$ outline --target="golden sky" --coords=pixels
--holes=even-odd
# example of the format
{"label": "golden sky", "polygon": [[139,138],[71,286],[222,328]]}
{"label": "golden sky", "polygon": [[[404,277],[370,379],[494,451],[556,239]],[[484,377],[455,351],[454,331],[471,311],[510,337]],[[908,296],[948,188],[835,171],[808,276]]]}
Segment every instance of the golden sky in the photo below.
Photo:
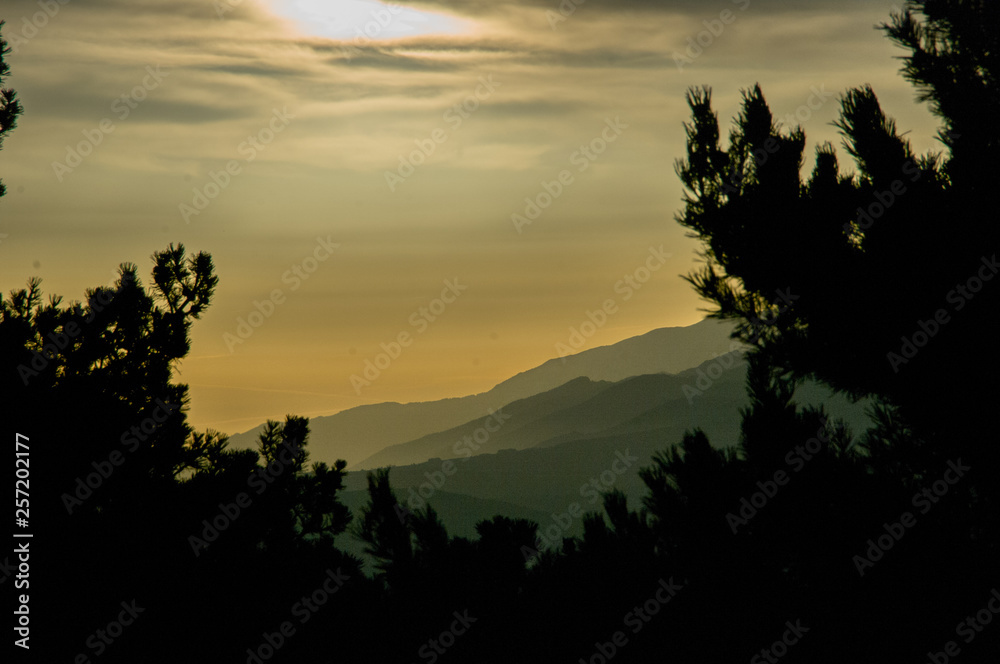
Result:
{"label": "golden sky", "polygon": [[[0,203],[0,287],[9,292],[37,274],[46,292],[80,300],[84,288],[109,283],[119,262],[134,262],[148,278],[151,254],[172,242],[212,253],[221,281],[210,310],[193,327],[193,350],[179,368],[179,379],[192,387],[191,423],[234,433],[289,413],[317,417],[367,402],[428,400],[479,392],[557,355],[592,312],[598,321],[578,350],[611,343],[660,327],[694,324],[703,305],[679,276],[694,267],[697,245],[674,220],[683,193],[672,168],[684,151],[685,92],[691,85],[711,84],[724,133],[738,108],[740,90],[759,82],[777,118],[801,124],[807,133],[806,174],[818,141],[840,141],[834,126],[840,92],[868,82],[919,152],[934,148],[935,122],[898,73],[900,51],[874,29],[894,4],[873,0],[808,1],[730,0],[715,2],[632,0],[383,3],[364,0],[99,0],[27,3],[2,2],[13,85],[27,109],[0,152],[0,171],[9,193]],[[385,367],[364,385],[366,361]]]}

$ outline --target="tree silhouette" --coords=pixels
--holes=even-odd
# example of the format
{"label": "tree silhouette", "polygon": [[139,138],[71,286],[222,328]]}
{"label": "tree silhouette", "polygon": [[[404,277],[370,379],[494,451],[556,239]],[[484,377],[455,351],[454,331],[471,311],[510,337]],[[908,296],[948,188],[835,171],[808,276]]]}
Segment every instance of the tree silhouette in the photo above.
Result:
{"label": "tree silhouette", "polygon": [[[134,265],[122,264],[114,286],[87,289],[84,302],[42,301],[41,282],[37,278],[0,300],[0,379],[7,401],[6,420],[30,440],[32,466],[43,470],[32,475],[32,516],[37,528],[32,562],[47,573],[31,580],[41,621],[65,625],[63,636],[32,646],[62,659],[72,659],[97,626],[85,618],[134,596],[142,607],[157,607],[158,620],[138,622],[127,638],[103,655],[102,662],[155,657],[157,661],[233,659],[267,629],[288,618],[288,607],[323,578],[324,571],[336,569],[348,578],[350,589],[365,586],[358,561],[337,551],[332,540],[347,527],[351,515],[337,497],[343,486],[345,462],[308,464],[308,420],[289,416],[284,423],[269,422],[259,440],[259,451],[231,449],[225,436],[214,431],[196,432],[186,423],[187,385],[174,382],[175,363],[190,351],[190,325],[208,308],[218,282],[209,254],[186,255],[183,244],[153,254],[152,288],[144,288]],[[306,634],[288,652],[316,647],[316,636]],[[344,607],[328,611],[318,624],[346,619]],[[142,642],[162,644],[152,655]],[[230,621],[239,625],[219,638]],[[191,603],[191,588],[204,599]]]}
{"label": "tree silhouette", "polygon": [[[908,49],[912,53],[904,58],[903,75],[916,86],[921,101],[929,102],[932,110],[944,123],[938,137],[951,154],[944,169],[952,186],[966,190],[969,195],[984,196],[995,181],[990,177],[991,171],[982,167],[995,161],[1000,145],[1000,129],[996,122],[996,112],[1000,105],[1000,86],[997,81],[1000,70],[1000,34],[996,28],[1000,23],[1000,7],[991,2],[908,2],[902,12],[894,13],[890,22],[881,26],[894,42]],[[920,20],[918,13],[923,14],[926,20]]]}
{"label": "tree silhouette", "polygon": [[[8,87],[4,87],[5,78],[9,76],[10,72],[9,64],[4,59],[11,51],[6,40],[0,34],[0,149],[2,149],[3,141],[6,135],[15,128],[17,118],[23,111],[23,106],[17,98],[16,91]],[[0,197],[6,193],[6,188],[0,180]],[[0,20],[0,32],[6,22]]]}
{"label": "tree silhouette", "polygon": [[[173,482],[187,469],[198,468],[201,449],[217,444],[217,433],[202,438],[193,446],[187,442],[192,433],[181,411],[188,400],[186,386],[170,382],[174,363],[188,353],[190,324],[209,303],[217,282],[209,255],[202,253],[184,260],[184,247],[171,247],[154,255],[154,295],[145,292],[134,265],[122,264],[114,287],[98,287],[86,291],[86,302],[72,302],[62,307],[62,297],[51,297],[43,306],[40,279],[30,279],[28,287],[11,293],[9,299],[0,299],[0,338],[4,345],[2,373],[6,393],[21,396],[29,413],[37,412],[45,401],[59,403],[69,418],[77,417],[94,434],[81,440],[53,460],[72,477],[82,469],[75,467],[74,459],[85,463],[125,447],[137,453],[145,465],[148,482]],[[153,424],[142,430],[140,425],[148,417]],[[167,303],[166,310],[156,306],[157,299]]]}
{"label": "tree silhouette", "polygon": [[[947,152],[917,155],[891,119],[886,117],[871,86],[856,88],[843,95],[838,125],[858,173],[842,174],[832,145],[818,145],[813,171],[805,182],[799,175],[806,136],[800,128],[781,127],[775,121],[758,85],[743,94],[742,110],[723,149],[709,89],[694,89],[687,95],[693,118],[687,126],[688,153],[676,169],[687,190],[685,208],[677,220],[703,240],[705,266],[687,277],[699,294],[717,306],[711,315],[739,321],[738,337],[766,351],[771,362],[798,377],[814,377],[855,396],[874,395],[901,409],[908,420],[928,430],[941,430],[956,411],[971,414],[997,396],[994,390],[962,395],[937,389],[958,372],[969,379],[983,367],[996,368],[995,317],[998,290],[986,285],[975,295],[956,290],[983,269],[989,275],[999,236],[991,190],[997,175],[997,116],[1000,112],[996,47],[998,10],[994,3],[911,2],[882,29],[896,42],[910,49],[903,70],[944,123],[939,134]],[[948,322],[933,318],[942,309]]]}
{"label": "tree silhouette", "polygon": [[[999,394],[995,381],[981,381],[999,370],[997,344],[1000,289],[996,288],[998,233],[993,187],[998,175],[996,117],[1000,115],[996,45],[1000,16],[994,3],[912,2],[880,29],[911,53],[904,58],[904,73],[943,123],[938,135],[946,150],[919,155],[882,109],[870,85],[843,94],[838,128],[857,172],[842,174],[832,145],[818,145],[812,173],[804,181],[799,174],[805,141],[803,130],[777,125],[758,85],[743,93],[742,109],[723,148],[708,88],[689,91],[688,155],[676,165],[686,189],[685,208],[677,219],[704,242],[704,266],[687,277],[700,295],[717,306],[711,316],[737,320],[737,336],[754,347],[764,363],[795,379],[816,378],[853,397],[874,396],[876,427],[863,438],[861,449],[880,461],[880,477],[930,478],[959,457],[969,462],[977,542],[1000,557],[1000,448],[983,439],[994,427],[991,414]],[[745,418],[743,427],[780,427],[780,421],[759,422]],[[769,445],[765,438],[753,436],[748,443]]]}
{"label": "tree silhouette", "polygon": [[[913,637],[939,628],[974,604],[976,591],[1000,580],[1000,501],[997,490],[998,454],[990,436],[997,386],[980,378],[997,372],[997,289],[987,282],[996,274],[997,223],[991,185],[996,179],[998,97],[996,45],[1000,16],[995,5],[981,2],[911,2],[880,29],[910,51],[903,70],[943,123],[939,135],[946,151],[917,155],[868,85],[844,93],[838,127],[858,172],[842,174],[833,145],[819,144],[809,178],[800,177],[805,132],[777,124],[759,86],[743,92],[742,109],[723,147],[708,87],[690,90],[687,156],[675,168],[687,191],[679,221],[703,241],[704,266],[686,277],[700,295],[717,306],[712,316],[737,320],[737,336],[750,345],[748,380],[751,406],[744,410],[738,458],[726,458],[698,432],[687,434],[681,447],[658,456],[643,476],[651,492],[647,502],[660,553],[685,569],[707,607],[742,600],[756,607],[752,616],[722,611],[715,615],[731,626],[732,641],[750,643],[767,627],[756,619],[795,612],[830,630],[796,649],[802,657],[876,662],[923,657],[932,644]],[[827,428],[825,412],[794,406],[794,387],[802,378],[816,378],[849,395],[874,397],[873,426],[856,441],[843,428],[834,428],[815,454],[799,456],[803,442]],[[914,510],[922,493],[960,458],[972,468],[931,511]],[[892,528],[906,536],[888,555],[870,544]],[[725,508],[754,495],[761,504],[720,520]],[[911,532],[898,524],[906,509],[921,516]],[[778,469],[785,473],[788,484],[768,500]],[[992,646],[982,641],[971,658],[987,658]],[[719,526],[727,519],[734,529],[727,539]],[[695,603],[688,618],[696,621],[704,608]],[[849,645],[828,634],[852,634]]]}
{"label": "tree silhouette", "polygon": [[361,509],[359,519],[353,528],[353,535],[366,544],[366,552],[377,560],[376,567],[385,574],[388,582],[392,585],[398,576],[407,575],[412,564],[413,547],[409,522],[413,515],[404,512],[392,491],[389,479],[389,468],[369,473],[367,480],[368,484],[369,503]]}
{"label": "tree silhouette", "polygon": [[[617,489],[603,495],[603,512],[583,514],[583,534],[533,557],[539,524],[500,515],[476,523],[475,538],[453,537],[430,503],[412,513],[395,497],[386,468],[367,475],[368,500],[354,519],[342,502],[346,462],[309,464],[307,418],[266,422],[255,449],[234,449],[218,431],[196,432],[187,422],[188,386],[174,381],[177,364],[190,350],[190,328],[211,303],[218,280],[209,254],[187,255],[182,244],[154,253],[151,286],[143,287],[135,265],[123,264],[113,286],[88,289],[82,302],[43,301],[40,279],[0,299],[0,381],[8,419],[32,440],[33,516],[46,524],[34,540],[32,591],[44,623],[66,627],[39,646],[52,661],[73,661],[106,614],[131,596],[149,611],[99,661],[250,661],[443,662],[661,661],[730,663],[751,659],[797,617],[811,630],[783,661],[877,663],[921,660],[948,640],[954,621],[979,609],[998,580],[1000,553],[995,447],[983,442],[996,387],[969,389],[978,373],[996,373],[996,287],[984,284],[931,333],[927,322],[996,246],[996,217],[984,214],[997,173],[997,8],[982,2],[912,2],[881,29],[911,52],[903,70],[941,119],[945,153],[915,154],[867,85],[844,93],[838,125],[858,172],[842,175],[833,145],[819,145],[809,178],[800,177],[806,134],[776,124],[759,86],[744,92],[739,116],[723,148],[708,88],[690,90],[687,156],[676,167],[688,193],[679,221],[703,240],[706,265],[687,278],[749,344],[746,406],[737,441],[712,441],[699,429],[658,453],[640,474],[647,496],[636,510]],[[856,436],[821,407],[799,407],[794,391],[803,377],[815,377],[852,396],[876,396],[870,429]],[[902,532],[902,515],[962,457],[973,467]],[[962,645],[962,662],[994,661],[999,630]],[[348,531],[362,542],[375,570],[368,579],[360,561],[337,549],[334,538]],[[930,338],[902,363],[886,357],[916,329]],[[21,108],[6,90],[0,139]],[[460,636],[443,637],[460,614],[475,620]],[[337,593],[320,604],[317,587],[336,577]],[[866,552],[894,531],[893,545],[878,556]]]}

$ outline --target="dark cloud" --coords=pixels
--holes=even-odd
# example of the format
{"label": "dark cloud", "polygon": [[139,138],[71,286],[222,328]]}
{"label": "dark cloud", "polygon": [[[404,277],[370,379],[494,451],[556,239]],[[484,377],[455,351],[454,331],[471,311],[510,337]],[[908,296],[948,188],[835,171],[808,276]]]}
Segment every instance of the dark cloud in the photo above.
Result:
{"label": "dark cloud", "polygon": [[[319,54],[328,54],[327,63],[338,66],[368,67],[386,70],[415,71],[480,71],[484,66],[505,67],[516,64],[581,68],[618,68],[647,69],[673,65],[672,55],[662,51],[595,48],[571,44],[553,44],[542,47],[519,41],[457,39],[446,37],[431,36],[411,39],[402,44],[358,44],[334,41],[311,41],[308,46]],[[411,56],[413,50],[443,56],[458,54],[467,56],[460,60]]]}
{"label": "dark cloud", "polygon": [[254,0],[86,0],[85,3],[68,3],[64,10],[69,10],[71,6],[75,9],[86,11],[105,11],[114,12],[119,16],[149,18],[162,17],[217,21],[262,16],[261,9]]}
{"label": "dark cloud", "polygon": [[342,65],[347,59],[352,67],[395,70],[410,72],[444,72],[460,70],[465,66],[458,63],[435,59],[413,56],[382,49],[364,49],[358,54],[354,54],[350,57],[335,57],[328,60],[332,64]]}
{"label": "dark cloud", "polygon": [[[524,0],[497,2],[486,0],[418,0],[399,4],[430,9],[451,11],[472,15],[484,15],[500,13],[509,8],[529,8],[558,11],[562,5],[567,13],[573,8],[583,16],[587,11],[594,13],[620,13],[634,11],[692,13],[709,15],[716,14],[724,9],[745,7],[746,11],[757,10],[773,13],[836,9],[850,10],[864,4],[864,0],[718,0],[711,2],[700,0],[575,0]],[[884,2],[887,7],[894,3]]]}
{"label": "dark cloud", "polygon": [[[157,95],[157,90],[150,91],[145,99],[138,102],[128,97],[129,89],[122,86],[121,91],[126,98],[100,94],[91,87],[73,86],[56,83],[28,86],[23,97],[32,119],[72,120],[78,122],[100,122],[104,117],[117,122],[124,113],[130,123],[162,122],[188,124],[197,124],[236,119],[249,116],[247,109],[241,106],[174,100]],[[106,91],[114,86],[103,86]]]}
{"label": "dark cloud", "polygon": [[382,98],[387,96],[404,97],[411,100],[416,99],[430,99],[439,97],[447,86],[441,85],[404,85],[390,88],[375,83],[339,82],[333,82],[313,83],[301,91],[310,98],[321,101],[340,102]]}
{"label": "dark cloud", "polygon": [[287,80],[291,77],[296,77],[302,74],[301,69],[288,65],[280,65],[263,62],[247,62],[238,64],[207,64],[188,66],[187,69],[219,73],[223,73],[254,78],[270,78],[282,80]]}

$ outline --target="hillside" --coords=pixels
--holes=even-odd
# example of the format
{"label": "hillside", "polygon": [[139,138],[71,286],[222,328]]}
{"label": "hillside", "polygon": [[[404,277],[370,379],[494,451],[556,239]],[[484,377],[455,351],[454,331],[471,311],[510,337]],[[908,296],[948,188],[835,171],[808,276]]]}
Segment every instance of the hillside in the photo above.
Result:
{"label": "hillside", "polygon": [[[330,462],[344,458],[352,468],[387,447],[411,441],[427,435],[461,426],[515,401],[555,389],[577,378],[587,378],[593,381],[618,381],[633,375],[664,372],[677,373],[696,366],[711,358],[729,352],[732,324],[706,319],[692,326],[663,328],[607,346],[587,350],[562,358],[553,359],[504,381],[485,393],[428,402],[371,404],[353,408],[328,416],[310,419],[312,459]],[[238,448],[254,448],[263,424],[251,430],[230,436],[231,446]]]}

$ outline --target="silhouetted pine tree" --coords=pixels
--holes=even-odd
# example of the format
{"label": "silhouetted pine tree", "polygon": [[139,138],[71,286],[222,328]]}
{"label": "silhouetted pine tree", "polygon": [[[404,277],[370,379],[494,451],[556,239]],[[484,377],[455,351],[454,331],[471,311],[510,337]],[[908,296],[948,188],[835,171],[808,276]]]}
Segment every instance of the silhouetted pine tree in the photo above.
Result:
{"label": "silhouetted pine tree", "polygon": [[[5,78],[9,76],[10,70],[9,65],[4,59],[11,51],[6,40],[0,35],[0,149],[2,149],[3,141],[6,135],[15,128],[17,118],[23,111],[23,106],[17,98],[16,92],[11,88],[3,87]],[[6,193],[6,188],[0,181],[0,197]],[[0,20],[0,32],[6,22]]]}
{"label": "silhouetted pine tree", "polygon": [[[805,139],[802,129],[778,125],[758,86],[744,93],[742,110],[723,148],[708,89],[691,90],[687,156],[676,168],[688,191],[685,210],[677,219],[704,241],[705,266],[688,277],[699,293],[718,307],[713,316],[738,320],[740,338],[767,350],[770,361],[798,377],[813,376],[855,396],[875,395],[900,408],[913,425],[935,430],[979,417],[998,394],[992,385],[973,390],[941,389],[950,382],[969,385],[998,368],[996,346],[998,289],[988,282],[971,299],[952,290],[989,267],[1000,240],[992,191],[1000,171],[997,160],[999,100],[996,44],[1000,26],[995,2],[911,2],[882,29],[896,42],[910,49],[903,71],[943,123],[940,134],[946,152],[917,155],[891,119],[886,117],[871,86],[849,90],[841,99],[840,131],[858,172],[842,174],[832,146],[819,145],[811,176],[805,181],[799,176]],[[940,308],[951,315],[945,325],[932,321]],[[916,345],[902,347],[919,332]]]}
{"label": "silhouetted pine tree", "polygon": [[[742,596],[774,614],[795,610],[824,626],[796,656],[878,662],[918,658],[943,647],[919,634],[954,632],[952,616],[967,615],[1000,580],[1000,509],[998,456],[991,414],[996,402],[999,281],[994,282],[998,231],[993,192],[998,174],[996,117],[1000,117],[997,56],[1000,8],[987,2],[910,2],[881,29],[910,52],[903,71],[943,123],[939,136],[947,150],[917,156],[868,86],[848,91],[841,99],[840,131],[858,172],[842,175],[832,145],[819,145],[810,178],[800,178],[805,134],[777,124],[758,85],[747,91],[727,145],[723,147],[708,88],[689,91],[688,155],[676,168],[687,189],[685,209],[677,219],[703,240],[705,266],[687,277],[699,293],[718,307],[711,315],[738,321],[737,337],[753,345],[748,380],[753,405],[744,412],[740,456],[720,494],[742,485],[746,496],[785,464],[783,455],[815,432],[825,416],[821,410],[797,412],[790,400],[796,380],[813,377],[855,397],[875,397],[874,424],[854,449],[841,431],[729,543],[714,537],[705,481],[722,466],[696,434],[687,436],[680,451],[667,452],[644,477],[652,490],[648,505],[660,541],[679,560],[713,562],[694,569],[693,579],[711,577],[719,599]],[[872,566],[857,559],[907,511],[919,515],[918,523]],[[920,503],[918,497],[953,467],[970,467],[941,499]],[[1000,637],[986,636],[961,655],[986,662]],[[769,592],[745,578],[768,579]],[[727,574],[741,560],[746,575]],[[851,635],[848,643],[832,635]]]}
{"label": "silhouetted pine tree", "polygon": [[[284,424],[270,423],[260,440],[260,452],[229,449],[225,436],[213,431],[197,433],[186,423],[187,386],[173,381],[174,364],[189,352],[189,328],[209,304],[217,282],[209,254],[186,256],[183,245],[153,254],[152,289],[146,292],[133,265],[122,265],[115,285],[87,290],[85,301],[64,305],[58,296],[43,304],[40,279],[0,300],[0,378],[5,399],[5,422],[29,440],[33,472],[31,485],[32,567],[39,572],[31,580],[32,613],[37,625],[31,651],[62,659],[95,652],[90,636],[116,618],[123,602],[133,601],[147,612],[100,656],[103,661],[229,661],[260,641],[261,634],[289,619],[289,609],[303,593],[312,592],[328,568],[339,570],[350,579],[345,596],[366,585],[358,562],[334,549],[333,537],[344,530],[351,516],[336,496],[343,486],[344,463],[307,465],[308,420],[289,416]],[[343,607],[326,611],[327,620],[350,620]],[[302,636],[289,653],[315,643],[315,637]],[[284,450],[290,446],[301,453],[291,457]],[[44,629],[59,625],[58,637]]]}

